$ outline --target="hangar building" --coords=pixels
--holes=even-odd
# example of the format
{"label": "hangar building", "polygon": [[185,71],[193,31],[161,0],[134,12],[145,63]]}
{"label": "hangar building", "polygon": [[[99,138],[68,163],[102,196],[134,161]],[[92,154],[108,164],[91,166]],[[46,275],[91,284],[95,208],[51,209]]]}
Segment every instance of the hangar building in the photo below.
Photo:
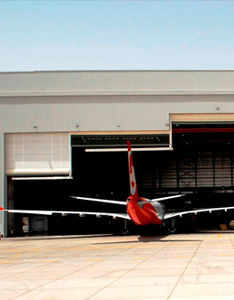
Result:
{"label": "hangar building", "polygon": [[[122,199],[128,196],[128,178],[126,148],[126,139],[130,140],[135,151],[134,156],[137,179],[142,196],[155,196],[182,192],[203,199],[231,201],[234,191],[234,71],[41,71],[37,72],[24,72],[0,73],[0,150],[0,205],[9,208],[36,209],[87,209],[91,210],[108,209],[92,203],[82,203],[69,197],[73,195]],[[50,234],[64,232],[82,232],[86,223],[71,217],[52,216],[30,219],[30,227],[32,231],[44,231]],[[19,234],[26,222],[25,216],[0,213],[0,231],[9,236]],[[95,227],[102,226],[96,221],[92,221]]]}

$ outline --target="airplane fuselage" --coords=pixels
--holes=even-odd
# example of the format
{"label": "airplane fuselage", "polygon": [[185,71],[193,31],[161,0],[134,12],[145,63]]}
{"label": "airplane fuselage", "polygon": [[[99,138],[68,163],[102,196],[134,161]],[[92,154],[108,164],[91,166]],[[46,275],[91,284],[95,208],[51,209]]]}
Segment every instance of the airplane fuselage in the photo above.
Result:
{"label": "airplane fuselage", "polygon": [[141,198],[137,200],[130,196],[127,200],[128,201],[127,206],[127,211],[129,215],[133,222],[137,225],[162,224],[164,213],[164,207],[158,202],[154,203],[154,206],[150,203],[142,203],[148,199]]}

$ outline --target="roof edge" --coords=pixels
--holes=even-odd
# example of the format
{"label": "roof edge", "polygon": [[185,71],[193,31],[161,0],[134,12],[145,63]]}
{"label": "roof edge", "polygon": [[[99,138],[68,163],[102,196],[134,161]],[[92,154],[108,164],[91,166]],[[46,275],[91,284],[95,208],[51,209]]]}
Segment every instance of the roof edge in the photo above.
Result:
{"label": "roof edge", "polygon": [[48,91],[43,92],[35,91],[10,92],[0,92],[0,97],[29,97],[33,96],[42,97],[50,96],[54,97],[65,96],[125,96],[146,95],[184,95],[234,95],[234,90],[163,90],[159,90],[151,91],[153,90],[143,91],[130,90],[126,91],[99,91],[95,90],[91,91],[68,91],[52,91],[48,92]]}
{"label": "roof edge", "polygon": [[93,69],[95,70],[44,70],[20,71],[0,71],[0,74],[21,74],[48,73],[66,73],[85,72],[97,72],[101,73],[108,72],[124,72],[122,73],[131,72],[234,72],[234,69],[227,70],[223,69],[197,69],[193,70],[189,69],[174,69],[176,70],[166,69],[157,70],[153,69],[139,69],[117,70],[113,69],[101,70],[97,70]]}

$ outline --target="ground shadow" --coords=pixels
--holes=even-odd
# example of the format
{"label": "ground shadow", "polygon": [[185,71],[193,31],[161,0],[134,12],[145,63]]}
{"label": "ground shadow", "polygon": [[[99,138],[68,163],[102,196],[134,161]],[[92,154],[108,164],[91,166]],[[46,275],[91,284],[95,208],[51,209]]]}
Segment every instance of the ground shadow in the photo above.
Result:
{"label": "ground shadow", "polygon": [[138,240],[134,241],[123,241],[111,242],[95,243],[91,244],[94,245],[106,245],[123,244],[127,244],[140,243],[157,242],[167,243],[176,242],[200,242],[203,240],[197,239],[186,240],[184,239],[177,239],[163,240],[162,238],[168,237],[166,236],[140,236],[139,235]]}
{"label": "ground shadow", "polygon": [[8,240],[13,241],[18,241],[37,240],[54,240],[71,239],[75,239],[92,238],[97,238],[110,237],[114,235],[110,234],[106,234],[102,235],[98,234],[95,234],[91,235],[82,235],[76,236],[78,235],[70,236],[30,236],[7,238]]}

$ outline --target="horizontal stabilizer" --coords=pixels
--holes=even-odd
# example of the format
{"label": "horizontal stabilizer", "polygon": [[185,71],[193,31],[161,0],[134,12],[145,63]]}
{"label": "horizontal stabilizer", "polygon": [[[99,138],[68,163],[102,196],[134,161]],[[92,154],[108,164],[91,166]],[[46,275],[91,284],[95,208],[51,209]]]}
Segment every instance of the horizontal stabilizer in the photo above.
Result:
{"label": "horizontal stabilizer", "polygon": [[151,202],[164,201],[175,198],[177,198],[185,196],[185,194],[181,194],[177,195],[164,197],[153,199],[152,198]]}
{"label": "horizontal stabilizer", "polygon": [[70,196],[70,197],[81,200],[90,201],[99,202],[112,204],[123,205],[125,205],[126,207],[127,203],[127,202],[112,200],[104,199],[92,198],[80,197],[74,196]]}
{"label": "horizontal stabilizer", "polygon": [[153,199],[146,199],[143,201],[138,201],[138,204],[141,206],[148,203],[152,204],[158,202],[167,200],[180,197],[185,196],[184,194],[181,194],[177,195],[165,197]]}

